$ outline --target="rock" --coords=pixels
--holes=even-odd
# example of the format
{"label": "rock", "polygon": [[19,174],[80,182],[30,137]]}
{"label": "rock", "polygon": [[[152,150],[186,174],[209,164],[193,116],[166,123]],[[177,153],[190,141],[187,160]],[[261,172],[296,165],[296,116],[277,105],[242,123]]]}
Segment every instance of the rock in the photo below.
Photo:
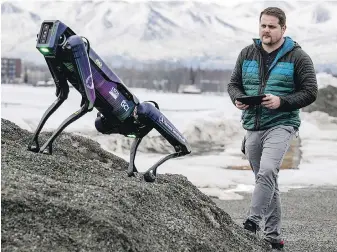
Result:
{"label": "rock", "polygon": [[310,105],[302,109],[305,112],[321,111],[326,113],[330,115],[330,116],[337,117],[337,87],[329,85],[327,87],[319,89],[316,101]]}
{"label": "rock", "polygon": [[[2,188],[1,206],[2,222],[2,251],[171,251],[268,251],[264,243],[235,224],[228,214],[222,210],[207,196],[202,193],[182,175],[159,174],[155,183],[147,183],[140,174],[131,178],[126,176],[127,162],[112,154],[101,149],[98,143],[83,137],[63,132],[54,144],[53,155],[37,154],[26,150],[33,134],[2,118],[1,146]],[[44,142],[52,133],[41,133],[41,141]]]}

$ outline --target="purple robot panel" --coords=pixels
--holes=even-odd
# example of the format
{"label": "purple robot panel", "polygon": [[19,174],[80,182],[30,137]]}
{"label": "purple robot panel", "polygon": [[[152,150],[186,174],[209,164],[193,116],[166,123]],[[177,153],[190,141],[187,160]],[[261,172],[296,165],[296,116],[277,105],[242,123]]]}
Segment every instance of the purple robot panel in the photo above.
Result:
{"label": "purple robot panel", "polygon": [[89,108],[93,107],[96,98],[92,76],[91,69],[89,62],[89,60],[86,53],[86,49],[83,41],[82,38],[76,35],[72,35],[68,40],[69,45],[71,45],[72,52],[74,57],[75,64],[81,80],[81,82],[85,84],[84,87],[85,92],[88,99],[91,103],[91,107]]}
{"label": "purple robot panel", "polygon": [[105,80],[101,74],[97,71],[95,67],[92,67],[92,72],[94,85],[96,90],[100,93],[107,102],[111,104],[111,105],[114,109],[112,112],[116,117],[122,121],[129,117],[129,116],[133,111],[135,107],[135,102],[134,104],[133,100],[129,100],[119,91],[117,86],[122,84],[115,83],[117,82],[112,82]]}
{"label": "purple robot panel", "polygon": [[[114,109],[112,112],[119,120],[123,121],[130,116],[131,113],[133,112],[136,105],[135,101],[138,102],[137,98],[131,93],[132,99],[126,97],[119,89],[119,85],[124,85],[120,79],[109,69],[103,61],[96,53],[93,49],[90,49],[89,55],[90,59],[91,69],[95,88],[106,101],[111,104]],[[106,80],[99,71],[102,71],[110,80]]]}

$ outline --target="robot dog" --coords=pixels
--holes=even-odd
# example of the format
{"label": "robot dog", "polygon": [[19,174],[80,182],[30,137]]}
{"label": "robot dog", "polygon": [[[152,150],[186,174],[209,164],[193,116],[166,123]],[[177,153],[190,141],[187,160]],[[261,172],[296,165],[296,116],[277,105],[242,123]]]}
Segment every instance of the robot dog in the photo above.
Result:
{"label": "robot dog", "polygon": [[[154,128],[174,147],[175,152],[168,155],[158,161],[144,173],[144,179],[148,182],[155,181],[158,166],[170,159],[186,155],[191,153],[190,146],[182,135],[166,117],[160,112],[158,104],[154,101],[140,102],[137,98],[107,66],[91,47],[89,41],[85,38],[77,35],[67,26],[58,20],[47,20],[42,23],[39,34],[37,34],[37,49],[43,54],[56,86],[56,94],[57,98],[45,112],[27,149],[37,153],[52,154],[52,143],[67,126],[95,108],[98,110],[95,126],[98,131],[104,134],[121,134],[127,137],[135,138],[130,151],[130,160],[127,172],[128,176],[134,176],[137,171],[135,164],[136,151],[142,139]],[[38,137],[46,121],[68,97],[69,89],[68,82],[81,94],[82,98],[80,108],[63,121],[48,140],[40,148]]]}

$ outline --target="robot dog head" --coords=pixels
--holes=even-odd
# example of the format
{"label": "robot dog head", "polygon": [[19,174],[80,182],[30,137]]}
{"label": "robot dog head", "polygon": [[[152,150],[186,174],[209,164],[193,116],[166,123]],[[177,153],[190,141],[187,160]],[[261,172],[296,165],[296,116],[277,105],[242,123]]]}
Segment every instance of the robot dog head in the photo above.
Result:
{"label": "robot dog head", "polygon": [[75,34],[70,28],[58,20],[47,20],[43,22],[41,26],[40,31],[37,35],[37,43],[36,48],[46,57],[55,57],[59,46],[62,46],[66,41],[67,37],[68,37]]}

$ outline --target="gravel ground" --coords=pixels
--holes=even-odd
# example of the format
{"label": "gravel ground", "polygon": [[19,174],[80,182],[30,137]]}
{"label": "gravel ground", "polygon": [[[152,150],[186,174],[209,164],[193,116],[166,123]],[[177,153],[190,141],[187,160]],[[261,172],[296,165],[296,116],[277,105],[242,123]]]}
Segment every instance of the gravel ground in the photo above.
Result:
{"label": "gravel ground", "polygon": [[[53,155],[37,154],[27,151],[27,146],[33,134],[21,129],[11,122],[2,119],[1,126],[1,243],[2,251],[175,251],[202,251],[257,252],[268,251],[266,244],[241,228],[250,197],[247,193],[244,200],[234,201],[222,201],[210,198],[203,194],[182,175],[159,175],[155,183],[146,183],[141,175],[129,179],[126,174],[127,163],[118,157],[101,149],[97,143],[91,140],[70,134],[62,133],[55,143]],[[287,251],[312,251],[337,252],[337,220],[337,188],[308,188],[293,190],[282,194],[284,223],[283,232],[286,242]],[[45,141],[52,133],[42,133],[41,140]]]}
{"label": "gravel ground", "polygon": [[[283,220],[282,230],[285,241],[285,251],[290,252],[337,252],[337,187],[308,187],[310,188],[295,189],[281,193],[282,202]],[[219,207],[229,213],[233,220],[241,226],[251,199],[251,194],[243,194],[244,200],[222,201],[213,199]]]}
{"label": "gravel ground", "polygon": [[[179,175],[159,175],[155,183],[146,183],[140,174],[130,178],[126,176],[127,163],[118,157],[101,149],[98,143],[85,138],[65,133],[61,134],[54,144],[53,155],[37,154],[26,150],[32,136],[30,132],[21,129],[11,122],[2,119],[1,126],[1,251],[118,251],[148,251],[159,252],[198,251],[255,252],[268,251],[267,246],[236,224],[227,213],[218,207],[209,197],[202,193],[184,177]],[[44,142],[52,133],[42,133],[40,143]]]}

